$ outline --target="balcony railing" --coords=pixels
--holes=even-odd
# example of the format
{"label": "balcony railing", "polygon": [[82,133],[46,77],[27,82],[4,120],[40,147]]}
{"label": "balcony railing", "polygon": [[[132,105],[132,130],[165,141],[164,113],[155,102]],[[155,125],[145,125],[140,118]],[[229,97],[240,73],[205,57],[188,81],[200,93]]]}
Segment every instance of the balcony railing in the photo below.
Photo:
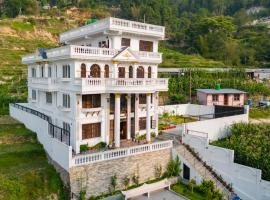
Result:
{"label": "balcony railing", "polygon": [[[103,48],[93,47],[81,46],[71,45],[67,45],[61,47],[52,49],[47,51],[47,55],[49,59],[51,59],[61,57],[71,57],[71,58],[75,57],[79,57],[83,56],[83,58],[87,58],[84,56],[89,56],[89,58],[93,57],[94,58],[99,57],[97,58],[107,60],[112,58],[119,53],[119,50],[115,49]],[[140,59],[144,59],[156,61],[161,61],[162,57],[162,54],[157,52],[134,51],[133,51],[137,56]]]}
{"label": "balcony railing", "polygon": [[173,144],[171,139],[167,141],[157,142],[151,143],[153,144],[140,145],[127,148],[122,148],[114,150],[110,150],[102,152],[96,153],[91,153],[83,155],[77,155],[73,157],[72,161],[72,165],[74,166],[78,166],[102,161],[111,160],[139,154],[167,149],[172,148]]}
{"label": "balcony railing", "polygon": [[60,42],[63,42],[81,37],[87,35],[93,34],[101,31],[108,30],[115,30],[131,32],[136,33],[144,34],[161,37],[163,38],[165,34],[165,27],[156,25],[149,24],[138,22],[121,19],[109,17],[91,24],[80,27],[60,34]]}

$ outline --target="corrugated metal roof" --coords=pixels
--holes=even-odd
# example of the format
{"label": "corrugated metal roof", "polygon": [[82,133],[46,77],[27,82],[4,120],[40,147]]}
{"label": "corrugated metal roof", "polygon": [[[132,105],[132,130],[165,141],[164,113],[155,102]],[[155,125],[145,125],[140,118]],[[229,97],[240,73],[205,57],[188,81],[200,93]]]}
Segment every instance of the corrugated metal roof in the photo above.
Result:
{"label": "corrugated metal roof", "polygon": [[198,93],[199,92],[210,94],[233,94],[246,93],[246,92],[235,89],[222,89],[218,90],[214,89],[197,89]]}

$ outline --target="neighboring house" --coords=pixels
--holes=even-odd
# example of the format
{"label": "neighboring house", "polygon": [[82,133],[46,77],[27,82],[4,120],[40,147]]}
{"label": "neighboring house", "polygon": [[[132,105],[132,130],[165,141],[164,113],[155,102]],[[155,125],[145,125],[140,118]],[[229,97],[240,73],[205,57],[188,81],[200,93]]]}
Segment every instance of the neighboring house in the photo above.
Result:
{"label": "neighboring house", "polygon": [[197,98],[200,104],[207,105],[217,105],[232,106],[236,106],[236,107],[245,105],[244,104],[245,96],[246,92],[241,91],[236,89],[197,89]]}

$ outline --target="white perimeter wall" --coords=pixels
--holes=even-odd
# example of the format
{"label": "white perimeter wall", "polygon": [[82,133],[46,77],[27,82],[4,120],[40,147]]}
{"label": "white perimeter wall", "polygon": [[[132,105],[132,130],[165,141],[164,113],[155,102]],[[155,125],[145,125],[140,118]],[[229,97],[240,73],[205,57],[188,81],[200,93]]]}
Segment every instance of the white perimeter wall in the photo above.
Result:
{"label": "white perimeter wall", "polygon": [[190,132],[192,134],[196,134],[200,135],[200,133],[205,133],[208,135],[208,139],[212,141],[215,140],[226,137],[229,133],[229,129],[232,124],[243,122],[244,123],[248,123],[248,113],[244,114],[226,117],[212,119],[187,123],[185,124],[186,131]]}
{"label": "white perimeter wall", "polygon": [[168,113],[174,115],[194,116],[213,114],[215,110],[214,107],[215,106],[198,105],[194,104],[176,104],[174,105],[170,105],[160,106],[158,107],[158,111],[159,115],[162,115],[164,113]]}
{"label": "white perimeter wall", "polygon": [[[70,162],[72,159],[72,150],[71,146],[69,146],[51,137],[48,133],[48,122],[36,116],[25,111],[19,109],[12,106],[11,105],[9,109],[10,111],[10,116],[11,116],[24,124],[27,128],[36,133],[39,141],[43,146],[45,150],[51,158],[53,160],[56,162],[68,172],[69,170]],[[27,104],[21,104],[22,106],[26,106],[27,108]]]}
{"label": "white perimeter wall", "polygon": [[227,149],[214,146],[208,144],[207,138],[200,137],[186,134],[183,138],[183,142],[189,145],[194,148],[196,152],[198,152],[202,159],[207,162],[208,165],[212,166],[215,171],[222,176],[227,183],[231,183],[237,195],[241,197],[241,199],[248,200],[270,200],[270,182],[261,179],[261,170],[234,163],[234,151]]}

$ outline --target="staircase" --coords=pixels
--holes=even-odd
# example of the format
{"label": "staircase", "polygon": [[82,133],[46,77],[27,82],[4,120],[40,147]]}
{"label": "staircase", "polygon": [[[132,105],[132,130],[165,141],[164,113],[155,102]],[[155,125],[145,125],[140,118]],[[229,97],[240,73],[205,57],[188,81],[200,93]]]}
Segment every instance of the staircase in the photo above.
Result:
{"label": "staircase", "polygon": [[230,188],[229,190],[229,186],[225,181],[221,181],[222,178],[218,177],[218,176],[208,165],[199,158],[199,156],[194,156],[191,149],[181,143],[181,137],[178,135],[167,133],[164,134],[158,137],[158,139],[165,140],[172,139],[174,144],[173,148],[179,156],[180,154],[196,171],[202,178],[202,179],[209,180],[213,181],[214,184],[217,189],[224,193],[224,199],[229,200],[233,199],[234,194],[233,192]]}

